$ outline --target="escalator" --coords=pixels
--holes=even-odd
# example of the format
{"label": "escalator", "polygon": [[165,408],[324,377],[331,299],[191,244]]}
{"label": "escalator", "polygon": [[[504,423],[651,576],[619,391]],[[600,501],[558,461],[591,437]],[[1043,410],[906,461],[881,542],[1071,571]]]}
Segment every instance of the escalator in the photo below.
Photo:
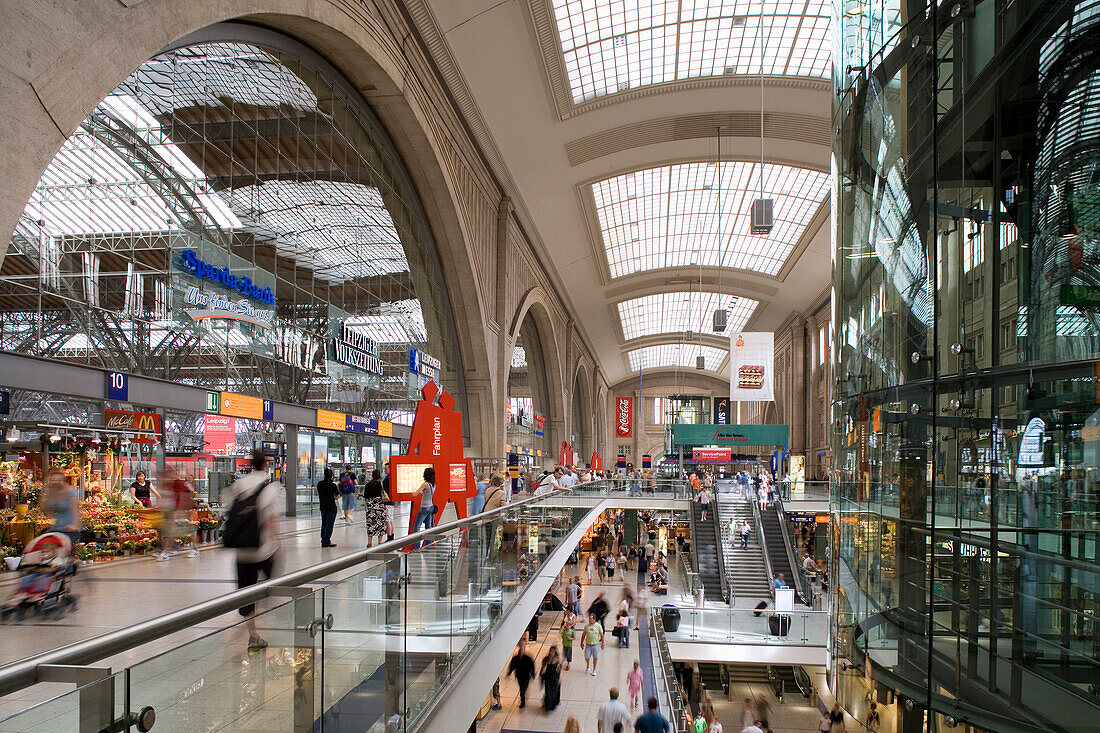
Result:
{"label": "escalator", "polygon": [[788,666],[770,666],[768,670],[768,679],[777,699],[782,702],[785,696],[794,695],[799,695],[808,700],[811,693],[811,680],[808,674],[802,667]]}
{"label": "escalator", "polygon": [[721,573],[718,555],[720,550],[713,513],[717,507],[711,506],[706,521],[702,519],[703,504],[692,502],[693,512],[693,526],[697,571],[703,584],[705,600],[721,603],[725,600],[722,593]]}
{"label": "escalator", "polygon": [[794,569],[791,565],[787,536],[783,529],[782,520],[777,507],[774,505],[768,508],[760,508],[760,515],[764,537],[760,538],[767,548],[767,555],[773,579],[782,573],[788,587],[795,588],[797,593],[797,580]]}
{"label": "escalator", "polygon": [[705,688],[711,693],[712,698],[719,699],[725,698],[727,687],[723,683],[722,665],[718,663],[706,662],[699,662],[697,665],[699,673],[700,681]]}

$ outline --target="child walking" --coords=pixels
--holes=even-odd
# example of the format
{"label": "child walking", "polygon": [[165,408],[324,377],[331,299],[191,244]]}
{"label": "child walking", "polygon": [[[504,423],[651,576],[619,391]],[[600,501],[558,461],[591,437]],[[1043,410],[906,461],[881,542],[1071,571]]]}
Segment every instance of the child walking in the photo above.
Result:
{"label": "child walking", "polygon": [[642,673],[639,660],[634,660],[633,667],[627,674],[628,686],[628,690],[631,701],[631,709],[636,709],[638,706],[640,694],[642,687]]}

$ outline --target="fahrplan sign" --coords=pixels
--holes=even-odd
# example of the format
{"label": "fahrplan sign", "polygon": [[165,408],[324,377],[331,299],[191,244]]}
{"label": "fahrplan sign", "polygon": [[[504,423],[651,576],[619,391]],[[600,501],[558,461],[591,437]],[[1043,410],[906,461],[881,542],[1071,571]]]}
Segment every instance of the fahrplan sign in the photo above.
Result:
{"label": "fahrplan sign", "polygon": [[619,437],[632,437],[632,397],[618,397],[616,407],[616,435]]}

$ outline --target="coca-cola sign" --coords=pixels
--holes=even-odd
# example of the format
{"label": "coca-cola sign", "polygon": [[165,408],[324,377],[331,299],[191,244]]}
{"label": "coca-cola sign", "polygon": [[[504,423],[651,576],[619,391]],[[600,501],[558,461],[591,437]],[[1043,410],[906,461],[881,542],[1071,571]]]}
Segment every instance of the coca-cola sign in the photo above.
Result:
{"label": "coca-cola sign", "polygon": [[621,397],[617,399],[616,418],[616,435],[619,437],[632,437],[632,397]]}

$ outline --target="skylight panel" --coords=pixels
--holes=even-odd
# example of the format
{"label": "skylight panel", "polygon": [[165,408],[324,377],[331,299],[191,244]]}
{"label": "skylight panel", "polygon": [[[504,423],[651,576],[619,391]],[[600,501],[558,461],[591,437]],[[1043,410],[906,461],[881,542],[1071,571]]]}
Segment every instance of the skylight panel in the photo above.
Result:
{"label": "skylight panel", "polygon": [[759,303],[753,299],[712,292],[680,292],[655,294],[629,300],[617,304],[625,340],[658,334],[682,333],[689,330],[697,332],[712,333],[712,320],[714,311],[724,307],[728,312],[727,329],[721,333],[727,334],[732,330],[741,330]]}
{"label": "skylight panel", "polygon": [[409,266],[395,225],[377,189],[366,185],[328,180],[297,181],[279,180],[234,189],[230,205],[258,238],[273,241],[278,252],[312,270],[318,279],[335,282],[407,271]]}
{"label": "skylight panel", "polygon": [[827,77],[830,69],[830,45],[831,3],[822,1],[768,3],[765,7],[761,27],[761,3],[754,0],[609,0],[552,0],[564,62],[575,104],[612,94],[661,83],[692,78],[740,74],[759,74]]}
{"label": "skylight panel", "polygon": [[600,181],[591,186],[612,279],[647,270],[696,265],[721,266],[777,275],[828,192],[828,174],[788,166],[768,164],[763,165],[764,196],[775,199],[775,225],[768,235],[750,235],[750,209],[752,200],[760,195],[760,164],[749,162],[724,162],[720,164],[697,162],[640,170]]}
{"label": "skylight panel", "polygon": [[676,367],[691,369],[696,369],[696,359],[700,354],[704,357],[706,370],[717,371],[728,355],[728,351],[712,347],[695,344],[661,344],[637,349],[627,352],[631,371]]}

